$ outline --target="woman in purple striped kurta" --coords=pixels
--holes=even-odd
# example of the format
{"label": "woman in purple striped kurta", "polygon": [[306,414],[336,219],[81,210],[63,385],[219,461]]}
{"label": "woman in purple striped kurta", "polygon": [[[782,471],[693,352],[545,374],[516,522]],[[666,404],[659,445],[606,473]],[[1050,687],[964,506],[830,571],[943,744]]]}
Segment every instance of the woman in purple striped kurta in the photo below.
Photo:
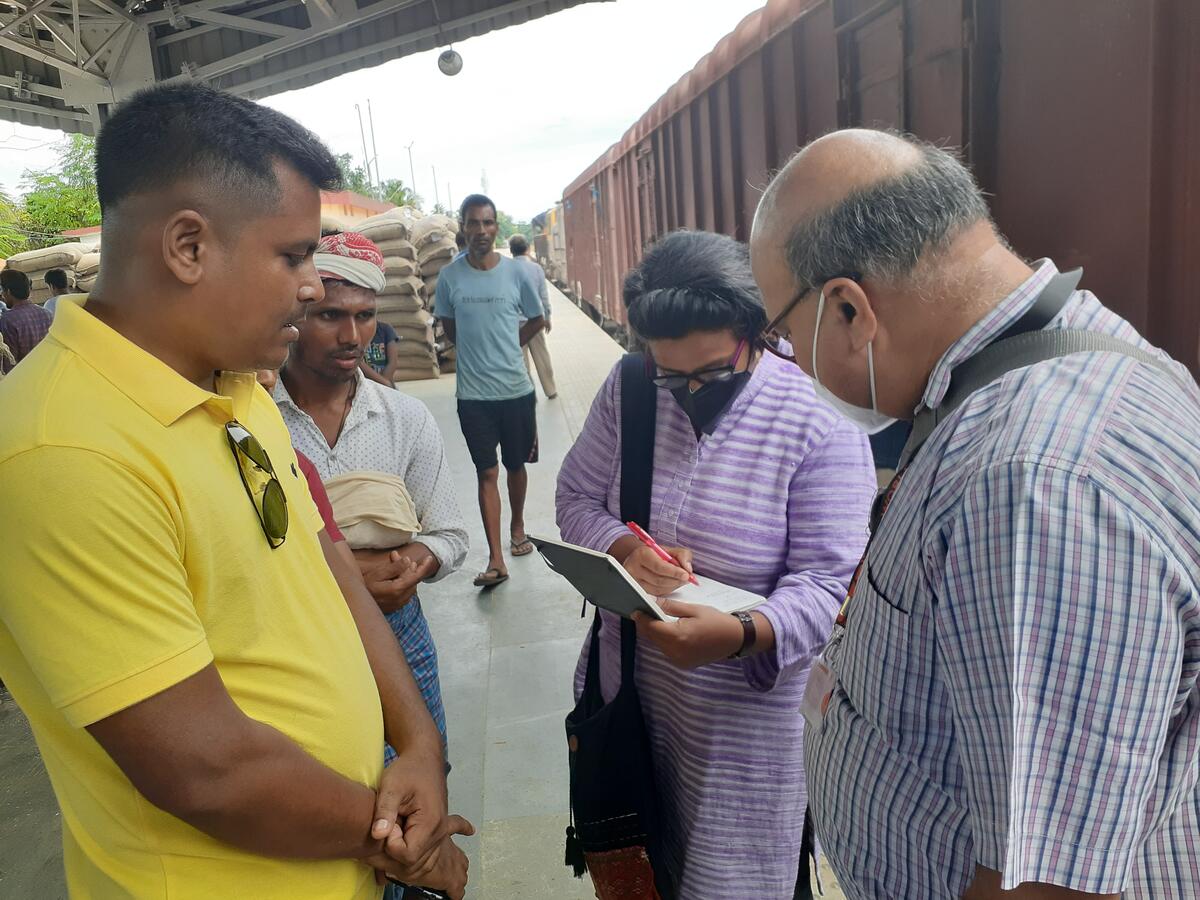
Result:
{"label": "woman in purple striped kurta", "polygon": [[[676,373],[698,374],[680,391],[659,390],[650,531],[661,545],[690,550],[695,573],[764,595],[752,655],[727,659],[741,645],[743,624],[717,612],[639,631],[636,678],[653,749],[665,823],[667,864],[684,900],[724,900],[731,897],[791,900],[796,883],[806,798],[802,760],[803,719],[798,710],[810,663],[822,646],[866,539],[866,523],[876,479],[864,435],[816,398],[810,380],[799,370],[753,348],[765,322],[741,244],[711,234],[677,232],[655,246],[625,284],[631,324],[645,340],[659,376]],[[615,367],[595,399],[584,428],[565,461],[558,481],[557,518],[564,540],[614,554],[643,584],[669,575],[678,585],[685,573],[657,570],[620,522],[620,370]],[[615,617],[603,612],[601,680],[606,701],[619,685],[619,632]],[[575,679],[579,693],[589,645],[586,641]],[[712,383],[729,385],[716,391],[706,388],[712,373],[727,376]],[[689,629],[683,643],[666,631],[682,627]]]}

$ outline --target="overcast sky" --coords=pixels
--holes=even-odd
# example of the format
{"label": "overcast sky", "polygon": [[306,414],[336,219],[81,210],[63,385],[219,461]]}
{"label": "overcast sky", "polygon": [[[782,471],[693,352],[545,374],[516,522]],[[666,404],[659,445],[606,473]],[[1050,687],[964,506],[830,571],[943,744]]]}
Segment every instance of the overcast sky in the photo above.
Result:
{"label": "overcast sky", "polygon": [[[411,142],[417,190],[430,208],[435,199],[432,167],[437,166],[437,197],[444,204],[482,188],[485,170],[488,190],[501,209],[524,221],[553,204],[566,186],[625,132],[669,87],[764,0],[619,0],[586,4],[522,25],[484,35],[456,45],[464,60],[463,72],[452,79],[439,73],[435,51],[410,56],[300,90],[268,98],[263,102],[296,118],[320,135],[335,152],[350,152],[361,164],[362,146],[355,104],[361,105],[365,122],[368,99],[372,106],[381,177],[411,181],[407,145]],[[11,194],[17,192],[23,169],[53,164],[55,132],[0,122],[0,184]]]}

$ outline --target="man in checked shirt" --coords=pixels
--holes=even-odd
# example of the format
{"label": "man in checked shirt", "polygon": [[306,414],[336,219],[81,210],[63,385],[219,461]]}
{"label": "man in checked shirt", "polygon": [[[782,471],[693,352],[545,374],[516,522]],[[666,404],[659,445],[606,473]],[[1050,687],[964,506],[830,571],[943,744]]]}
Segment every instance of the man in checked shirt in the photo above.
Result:
{"label": "man in checked shirt", "polygon": [[1086,290],[1076,290],[1049,259],[1027,264],[998,235],[976,183],[956,157],[928,145],[879,131],[851,130],[828,135],[800,151],[771,184],[760,203],[752,236],[753,265],[767,305],[771,346],[793,355],[833,405],[871,432],[943,403],[953,369],[1024,318],[1044,292],[1066,302],[1045,327],[1114,335],[1142,352],[1078,352],[1009,371],[973,393],[939,424],[901,475],[824,656],[824,681],[814,671],[807,703],[806,761],[815,830],[849,898],[1144,898],[1182,900],[1200,897],[1200,691],[1200,470],[1200,392],[1189,376]]}

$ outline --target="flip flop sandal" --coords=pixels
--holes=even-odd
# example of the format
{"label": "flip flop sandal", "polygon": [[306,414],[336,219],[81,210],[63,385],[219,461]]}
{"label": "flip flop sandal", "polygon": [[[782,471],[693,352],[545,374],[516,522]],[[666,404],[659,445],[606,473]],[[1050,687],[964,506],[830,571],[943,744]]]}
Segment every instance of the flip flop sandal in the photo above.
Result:
{"label": "flip flop sandal", "polygon": [[508,580],[509,575],[494,566],[477,575],[472,584],[477,587],[493,587],[502,583]]}
{"label": "flip flop sandal", "polygon": [[528,555],[533,552],[535,548],[532,542],[527,537],[519,541],[511,540],[511,556],[518,557]]}

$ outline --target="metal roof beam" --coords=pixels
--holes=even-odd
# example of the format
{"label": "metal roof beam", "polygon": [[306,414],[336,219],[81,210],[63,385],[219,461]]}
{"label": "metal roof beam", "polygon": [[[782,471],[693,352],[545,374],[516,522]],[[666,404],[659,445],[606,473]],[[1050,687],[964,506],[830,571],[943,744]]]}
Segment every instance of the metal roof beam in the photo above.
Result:
{"label": "metal roof beam", "polygon": [[[245,0],[194,0],[194,2],[182,3],[178,12],[185,17],[191,17],[194,12],[200,12],[208,10],[216,10],[238,5]],[[140,14],[137,19],[146,25],[150,25],[167,23],[170,18],[170,12],[164,9]]]}
{"label": "metal roof beam", "polygon": [[[37,82],[27,80],[20,84],[21,88],[31,93],[59,100],[64,100],[64,90]],[[0,88],[18,89],[18,80],[13,76],[0,75]]]}
{"label": "metal roof beam", "polygon": [[12,38],[0,36],[0,46],[27,57],[46,64],[64,72],[69,72],[79,77],[107,88],[110,87],[107,79],[85,70],[70,61],[41,49]]}
{"label": "metal roof beam", "polygon": [[[218,77],[249,63],[262,61],[272,56],[317,40],[328,35],[344,29],[361,25],[376,18],[392,14],[419,3],[424,0],[402,0],[394,4],[380,3],[376,5],[383,9],[368,8],[361,11],[361,16],[322,27],[309,29],[293,37],[279,39],[197,68],[192,74],[195,79],[205,80]],[[528,6],[541,0],[519,0],[518,4],[510,4],[499,9],[505,9],[509,6]],[[497,11],[493,10],[488,14],[482,14],[472,18],[485,19]]]}
{"label": "metal roof beam", "polygon": [[69,120],[82,122],[91,121],[86,113],[49,107],[16,101],[0,99],[0,108]]}
{"label": "metal roof beam", "polygon": [[[306,65],[286,70],[241,84],[232,85],[228,89],[234,94],[245,95],[280,82],[285,82],[376,53],[417,43],[429,37],[457,28],[470,26],[498,15],[514,12],[536,5],[543,0],[515,0],[508,4],[448,22],[405,34],[339,54],[320,59]],[[196,72],[196,77],[203,77],[204,67]]]}
{"label": "metal roof beam", "polygon": [[[161,47],[220,30],[221,26],[217,25],[203,25],[185,31],[173,32],[155,38],[155,45]],[[283,10],[299,4],[302,0],[280,0],[282,1],[249,12],[240,16],[242,18],[255,18]]]}
{"label": "metal roof beam", "polygon": [[99,45],[91,54],[82,65],[85,69],[90,69],[118,35],[126,29],[133,26],[116,27]]}
{"label": "metal roof beam", "polygon": [[40,0],[31,6],[21,15],[0,26],[0,34],[7,32],[13,32],[22,25],[34,18],[41,11],[47,7],[52,5],[57,0]]}
{"label": "metal roof beam", "polygon": [[135,16],[125,11],[125,9],[110,0],[89,0],[92,4],[111,13],[119,18],[131,23],[140,24]]}
{"label": "metal roof beam", "polygon": [[63,48],[70,56],[71,61],[78,63],[78,54],[75,48],[79,41],[78,34],[60,23],[51,18],[39,15],[35,17],[38,23],[44,27],[61,44]]}
{"label": "metal roof beam", "polygon": [[126,29],[125,37],[122,45],[112,58],[106,68],[110,77],[115,77],[119,75],[127,57],[133,47],[134,41],[140,29],[132,26]]}
{"label": "metal roof beam", "polygon": [[189,19],[248,32],[286,38],[304,33],[308,30],[238,15],[232,15],[210,10],[194,12],[185,6],[180,8],[180,14]]}

